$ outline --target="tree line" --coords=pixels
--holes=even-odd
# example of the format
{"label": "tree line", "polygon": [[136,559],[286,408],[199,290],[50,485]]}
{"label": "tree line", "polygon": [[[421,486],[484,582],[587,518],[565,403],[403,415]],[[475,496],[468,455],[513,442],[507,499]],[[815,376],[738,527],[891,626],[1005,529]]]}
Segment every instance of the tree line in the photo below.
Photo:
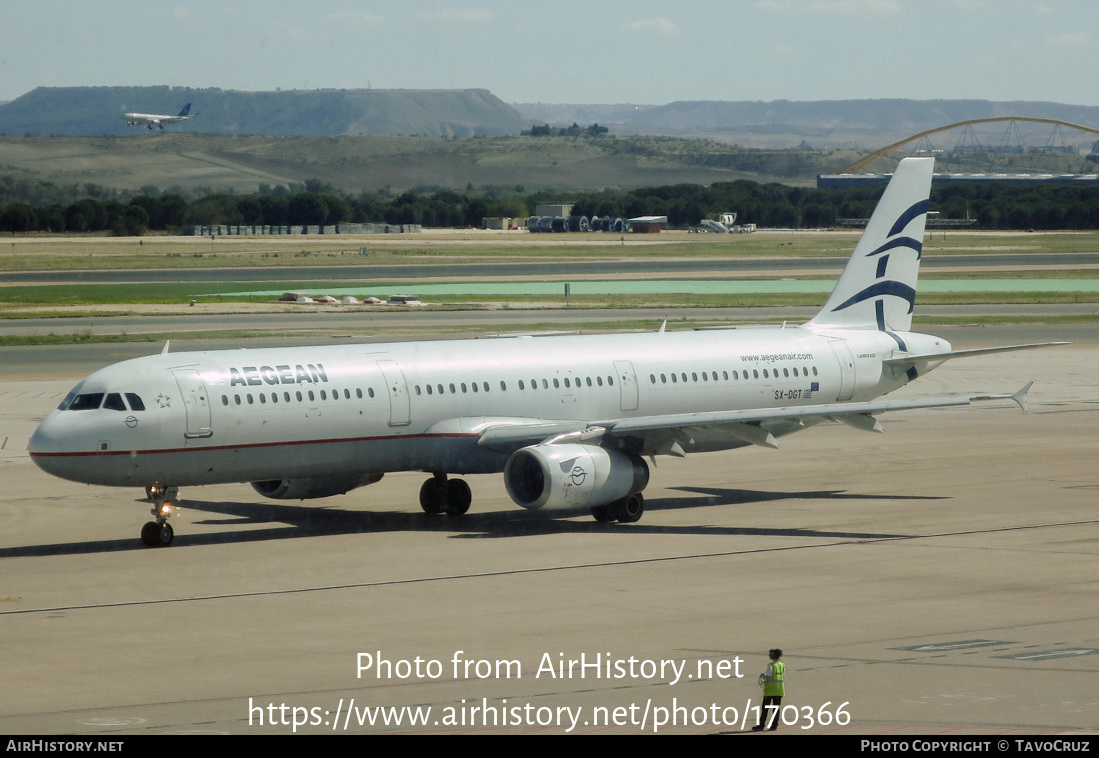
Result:
{"label": "tree line", "polygon": [[[869,217],[881,194],[882,186],[835,189],[817,189],[741,180],[707,185],[686,184],[593,192],[525,192],[521,186],[487,191],[432,189],[394,193],[383,191],[346,193],[313,179],[297,187],[266,187],[253,194],[209,192],[189,198],[180,192],[159,193],[153,187],[127,198],[100,189],[72,201],[22,199],[0,205],[0,230],[11,233],[42,231],[60,233],[108,231],[118,235],[142,235],[151,230],[172,232],[191,225],[326,225],[350,222],[385,222],[393,224],[419,224],[430,227],[479,227],[483,217],[526,218],[539,203],[572,202],[574,215],[624,217],[666,215],[672,227],[686,228],[724,212],[737,212],[738,222],[773,228],[825,228],[835,226],[840,219]],[[1099,184],[1021,186],[998,183],[949,183],[932,186],[931,208],[947,219],[976,219],[978,229],[1099,229]]]}

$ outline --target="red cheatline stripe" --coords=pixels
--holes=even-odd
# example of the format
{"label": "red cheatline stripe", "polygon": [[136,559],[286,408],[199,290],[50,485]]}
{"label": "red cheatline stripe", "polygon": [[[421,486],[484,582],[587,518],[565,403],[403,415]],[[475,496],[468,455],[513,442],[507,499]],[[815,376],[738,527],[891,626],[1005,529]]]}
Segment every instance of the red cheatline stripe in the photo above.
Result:
{"label": "red cheatline stripe", "polygon": [[69,457],[148,455],[171,453],[186,453],[233,450],[302,445],[353,443],[371,441],[388,441],[408,439],[450,438],[479,437],[478,433],[440,433],[438,434],[419,434],[328,439],[297,441],[284,441],[230,445],[142,450],[133,451],[126,450],[79,452],[31,452],[31,457]]}

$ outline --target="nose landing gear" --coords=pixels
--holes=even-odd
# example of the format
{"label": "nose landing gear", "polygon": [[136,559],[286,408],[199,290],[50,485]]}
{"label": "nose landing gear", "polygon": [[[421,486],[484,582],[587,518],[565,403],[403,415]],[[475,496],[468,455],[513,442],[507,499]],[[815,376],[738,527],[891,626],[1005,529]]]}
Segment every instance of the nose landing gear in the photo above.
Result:
{"label": "nose landing gear", "polygon": [[174,531],[167,521],[170,516],[178,494],[178,488],[173,486],[165,487],[158,485],[152,485],[146,488],[146,496],[154,503],[150,513],[155,517],[155,521],[147,522],[141,530],[141,540],[148,547],[166,547],[172,543],[174,536]]}

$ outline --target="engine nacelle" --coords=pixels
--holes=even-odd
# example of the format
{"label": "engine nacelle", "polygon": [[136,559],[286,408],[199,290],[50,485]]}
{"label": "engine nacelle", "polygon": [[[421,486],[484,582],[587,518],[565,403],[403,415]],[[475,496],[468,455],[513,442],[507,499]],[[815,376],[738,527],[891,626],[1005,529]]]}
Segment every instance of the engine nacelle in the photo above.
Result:
{"label": "engine nacelle", "polygon": [[572,444],[543,444],[520,449],[509,457],[504,470],[504,480],[509,496],[520,506],[530,509],[569,509],[604,505],[641,491],[647,486],[649,475],[648,466],[640,457],[595,446]]}
{"label": "engine nacelle", "polygon": [[266,497],[274,499],[296,499],[300,500],[326,497],[343,494],[356,488],[377,482],[383,477],[383,473],[372,473],[347,477],[327,477],[287,480],[269,480],[252,482],[251,485],[255,491]]}

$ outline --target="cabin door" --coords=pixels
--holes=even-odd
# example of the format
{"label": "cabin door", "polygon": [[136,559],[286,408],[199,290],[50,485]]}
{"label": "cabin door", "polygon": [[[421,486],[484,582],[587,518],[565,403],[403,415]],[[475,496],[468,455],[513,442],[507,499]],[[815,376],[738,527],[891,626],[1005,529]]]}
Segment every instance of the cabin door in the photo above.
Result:
{"label": "cabin door", "polygon": [[382,360],[377,363],[385,379],[390,406],[389,426],[404,426],[410,424],[410,401],[406,381],[402,371],[396,362],[389,360]]}
{"label": "cabin door", "polygon": [[212,436],[211,413],[207,389],[198,371],[194,369],[174,369],[173,374],[182,394],[186,419],[185,438],[200,438]]}
{"label": "cabin door", "polygon": [[621,410],[626,411],[638,410],[638,386],[632,362],[623,360],[614,362],[616,376],[620,388]]}

